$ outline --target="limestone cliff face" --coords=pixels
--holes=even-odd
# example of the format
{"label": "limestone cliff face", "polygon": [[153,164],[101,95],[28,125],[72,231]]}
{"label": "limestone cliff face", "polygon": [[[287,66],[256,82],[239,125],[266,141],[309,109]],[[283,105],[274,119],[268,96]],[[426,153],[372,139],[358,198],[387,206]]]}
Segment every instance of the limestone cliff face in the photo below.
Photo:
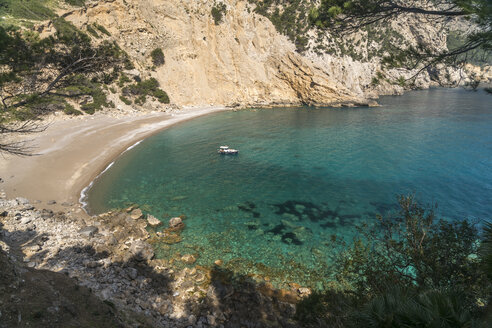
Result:
{"label": "limestone cliff face", "polygon": [[[312,49],[301,55],[295,51],[295,45],[284,36],[279,34],[267,18],[254,13],[251,5],[245,0],[220,0],[227,6],[221,24],[216,24],[211,14],[214,1],[198,0],[103,0],[88,3],[86,8],[68,10],[62,15],[81,29],[96,22],[111,32],[111,37],[131,56],[143,78],[154,76],[170,96],[172,102],[180,106],[231,106],[310,105],[341,105],[364,104],[380,95],[402,93],[406,87],[395,82],[402,78],[411,78],[416,72],[381,68],[381,56],[362,62],[356,61],[347,55],[320,54]],[[416,15],[410,15],[392,22],[392,28],[410,45],[424,44],[430,45],[437,51],[446,49],[446,34],[441,26]],[[466,83],[468,78],[459,71],[442,65],[420,73],[413,87],[424,88],[438,84]],[[149,53],[156,48],[161,48],[165,56],[165,65],[154,68]],[[492,81],[487,74],[468,68],[469,76],[478,76],[486,82]],[[366,41],[361,46],[362,51],[383,46],[372,41]],[[310,31],[310,44],[317,38],[317,31]],[[368,39],[361,35],[355,37],[361,40]],[[44,32],[50,33],[49,24]]]}
{"label": "limestone cliff face", "polygon": [[[172,102],[184,106],[223,105],[240,105],[244,106],[295,104],[328,105],[366,103],[365,97],[348,89],[319,64],[315,65],[311,60],[296,53],[294,45],[277,32],[269,20],[249,11],[247,1],[233,0],[224,1],[227,7],[222,23],[216,25],[211,15],[212,1],[182,0],[108,0],[89,4],[86,8],[67,12],[64,17],[79,27],[96,22],[111,32],[111,36],[137,63],[137,67],[143,74],[155,77],[170,96]],[[161,48],[165,56],[165,65],[153,69],[149,53],[156,48]]]}

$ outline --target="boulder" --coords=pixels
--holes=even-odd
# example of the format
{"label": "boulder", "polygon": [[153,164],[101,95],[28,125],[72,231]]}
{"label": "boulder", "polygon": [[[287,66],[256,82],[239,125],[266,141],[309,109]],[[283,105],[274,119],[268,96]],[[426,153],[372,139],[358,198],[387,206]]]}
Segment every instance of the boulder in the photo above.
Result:
{"label": "boulder", "polygon": [[132,258],[138,261],[142,261],[151,260],[154,256],[154,252],[151,246],[147,243],[141,240],[137,240],[133,242],[128,250],[128,252],[125,257],[128,260]]}
{"label": "boulder", "polygon": [[52,218],[54,216],[54,212],[52,210],[44,209],[41,212],[41,217],[44,219]]}
{"label": "boulder", "polygon": [[94,226],[88,226],[79,230],[78,233],[83,236],[88,237],[92,237],[98,232],[98,228]]}
{"label": "boulder", "polygon": [[20,222],[22,224],[27,224],[31,222],[32,220],[33,219],[29,217],[25,217],[21,219]]}
{"label": "boulder", "polygon": [[16,200],[18,205],[27,205],[29,204],[29,200],[25,198],[19,197],[17,197]]}
{"label": "boulder", "polygon": [[128,277],[132,280],[135,280],[136,279],[138,275],[138,271],[134,268],[131,268],[131,267],[127,269],[127,273]]}
{"label": "boulder", "polygon": [[174,228],[178,227],[183,224],[182,219],[179,217],[174,217],[169,220],[169,224],[170,228]]}
{"label": "boulder", "polygon": [[133,70],[124,70],[123,72],[127,75],[128,75],[132,78],[137,82],[141,81],[141,75],[140,71],[136,69],[131,69]]}
{"label": "boulder", "polygon": [[132,210],[130,214],[130,217],[135,220],[137,220],[143,218],[143,214],[141,210],[137,208],[137,209]]}
{"label": "boulder", "polygon": [[147,215],[147,220],[148,224],[152,227],[156,227],[162,224],[162,222],[152,215],[148,214],[150,215]]}

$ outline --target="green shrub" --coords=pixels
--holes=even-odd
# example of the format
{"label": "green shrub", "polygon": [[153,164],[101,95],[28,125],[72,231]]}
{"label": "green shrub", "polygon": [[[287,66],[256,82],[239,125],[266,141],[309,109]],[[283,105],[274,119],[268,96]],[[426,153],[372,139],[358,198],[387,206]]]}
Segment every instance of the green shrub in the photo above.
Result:
{"label": "green shrub", "polygon": [[111,36],[111,33],[103,26],[97,23],[93,23],[94,27],[104,34],[108,36]]}
{"label": "green shrub", "polygon": [[56,17],[55,13],[46,5],[46,1],[42,0],[32,0],[28,1],[20,0],[2,0],[0,4],[0,15],[5,16],[9,15],[15,18],[18,18],[32,20],[43,20],[50,19]]}
{"label": "green shrub", "polygon": [[151,55],[152,61],[155,66],[160,66],[164,64],[165,63],[165,59],[164,54],[161,48],[157,48],[153,50],[150,55]]}
{"label": "green shrub", "polygon": [[159,82],[154,78],[150,78],[150,79],[138,82],[134,84],[124,87],[122,91],[125,96],[129,96],[138,97],[135,102],[140,105],[144,104],[147,96],[151,96],[158,100],[159,102],[164,103],[169,103],[170,101],[168,96],[166,92],[159,88]]}
{"label": "green shrub", "polygon": [[153,95],[159,102],[167,104],[170,103],[170,100],[166,92],[161,89],[158,89],[153,92]]}
{"label": "green shrub", "polygon": [[87,27],[87,31],[92,35],[97,38],[101,38],[100,37],[98,34],[91,25],[88,25]]}
{"label": "green shrub", "polygon": [[102,109],[104,107],[109,107],[109,103],[108,103],[106,95],[103,91],[99,85],[93,85],[90,87],[92,87],[89,94],[93,97],[93,102],[91,103],[85,104],[81,106],[81,109],[87,113],[92,114],[93,114],[98,110]]}
{"label": "green shrub", "polygon": [[90,44],[90,39],[88,35],[78,29],[71,23],[67,21],[63,18],[58,18],[53,20],[53,24],[57,32],[57,36],[62,42],[72,44],[83,44],[87,45]]}
{"label": "green shrub", "polygon": [[70,104],[67,103],[64,110],[65,114],[70,115],[79,116],[77,115],[82,115],[83,113],[76,109]]}
{"label": "green shrub", "polygon": [[120,95],[119,98],[121,101],[127,105],[131,105],[132,104],[131,100],[128,99],[122,95]]}
{"label": "green shrub", "polygon": [[65,2],[66,3],[73,6],[77,6],[80,7],[85,5],[85,0],[64,0]]}
{"label": "green shrub", "polygon": [[390,218],[379,217],[377,222],[373,227],[365,224],[358,228],[360,236],[356,238],[350,247],[340,254],[336,265],[337,279],[341,285],[350,286],[358,295],[369,298],[386,291],[388,285],[397,285],[406,288],[415,287],[421,289],[428,289],[450,288],[463,291],[470,306],[479,298],[491,292],[491,288],[477,256],[479,235],[476,227],[466,220],[449,222],[437,219],[432,208],[424,208],[414,201],[413,196],[400,196],[399,200],[401,211]]}
{"label": "green shrub", "polygon": [[395,287],[391,287],[388,291],[383,294],[376,297],[363,306],[351,313],[350,320],[353,326],[358,327],[438,327],[446,328],[465,327],[478,327],[477,322],[467,308],[463,297],[460,293],[436,290],[429,290],[418,292],[413,288],[405,289]]}
{"label": "green shrub", "polygon": [[221,23],[226,12],[226,5],[223,3],[218,3],[220,4],[215,3],[211,10],[211,14],[214,20],[215,25],[219,25]]}
{"label": "green shrub", "polygon": [[120,87],[124,87],[127,83],[131,82],[131,79],[125,74],[123,73],[122,72],[118,81],[118,86]]}

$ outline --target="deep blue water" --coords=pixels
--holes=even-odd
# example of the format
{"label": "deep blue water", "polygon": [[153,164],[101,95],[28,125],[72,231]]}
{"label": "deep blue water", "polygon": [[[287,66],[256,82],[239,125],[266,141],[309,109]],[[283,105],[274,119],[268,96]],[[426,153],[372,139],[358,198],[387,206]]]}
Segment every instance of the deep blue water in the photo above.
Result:
{"label": "deep blue water", "polygon": [[[437,203],[439,214],[448,219],[467,218],[474,220],[490,218],[492,211],[492,95],[455,89],[435,89],[408,93],[403,96],[382,98],[382,108],[293,108],[249,110],[213,114],[174,126],[146,140],[120,157],[110,169],[97,179],[88,194],[89,209],[93,214],[137,202],[147,212],[163,220],[183,214],[187,216],[182,243],[157,246],[158,256],[171,258],[179,254],[199,254],[197,264],[210,265],[217,259],[222,259],[227,267],[240,273],[267,275],[275,282],[296,282],[313,287],[330,273],[330,257],[334,252],[330,240],[332,235],[351,239],[356,224],[373,221],[377,214],[389,215],[397,209],[396,195],[414,193],[423,204]],[[240,150],[239,156],[220,156],[215,150],[224,143]]]}

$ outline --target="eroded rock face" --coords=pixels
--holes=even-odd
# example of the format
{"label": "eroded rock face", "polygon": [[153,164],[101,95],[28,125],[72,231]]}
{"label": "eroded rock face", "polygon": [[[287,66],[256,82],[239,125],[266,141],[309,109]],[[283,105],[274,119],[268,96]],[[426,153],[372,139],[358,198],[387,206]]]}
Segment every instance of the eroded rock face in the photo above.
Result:
{"label": "eroded rock face", "polygon": [[[246,1],[230,0],[224,2],[228,7],[222,23],[216,26],[211,15],[212,1],[178,0],[165,1],[161,0],[114,0],[95,4],[87,8],[66,13],[65,18],[80,27],[96,22],[104,26],[123,49],[136,61],[143,78],[154,76],[170,96],[171,101],[179,105],[240,105],[244,106],[265,105],[287,105],[308,104],[317,105],[366,102],[361,96],[356,96],[322,69],[314,66],[311,61],[295,52],[295,47],[286,37],[279,34],[269,20],[248,10],[250,6]],[[165,64],[154,69],[149,53],[156,48],[161,48],[165,56]]]}

